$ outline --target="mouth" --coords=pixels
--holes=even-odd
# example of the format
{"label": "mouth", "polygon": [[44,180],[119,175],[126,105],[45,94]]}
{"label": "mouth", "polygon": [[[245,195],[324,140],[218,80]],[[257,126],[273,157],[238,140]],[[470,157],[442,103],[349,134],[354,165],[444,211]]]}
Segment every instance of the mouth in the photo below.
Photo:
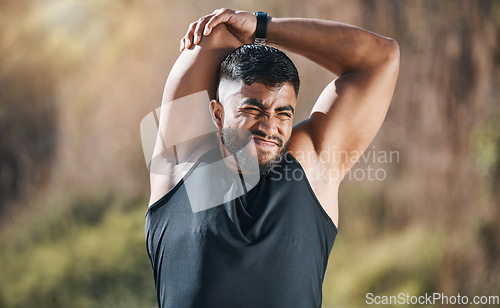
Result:
{"label": "mouth", "polygon": [[260,137],[254,136],[253,135],[254,142],[258,145],[262,147],[269,147],[267,148],[277,147],[279,146],[277,142],[276,141],[268,140],[265,139]]}

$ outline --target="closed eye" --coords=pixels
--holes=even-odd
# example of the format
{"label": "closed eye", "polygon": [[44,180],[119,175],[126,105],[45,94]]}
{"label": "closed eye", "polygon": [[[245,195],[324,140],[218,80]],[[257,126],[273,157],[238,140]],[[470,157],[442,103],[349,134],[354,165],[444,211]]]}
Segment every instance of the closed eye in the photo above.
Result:
{"label": "closed eye", "polygon": [[277,115],[279,119],[284,120],[290,119],[292,118],[292,114],[287,112],[280,112],[282,113],[278,113]]}
{"label": "closed eye", "polygon": [[250,107],[245,107],[247,108],[243,108],[243,111],[250,114],[254,115],[258,115],[262,113],[262,111],[256,108]]}

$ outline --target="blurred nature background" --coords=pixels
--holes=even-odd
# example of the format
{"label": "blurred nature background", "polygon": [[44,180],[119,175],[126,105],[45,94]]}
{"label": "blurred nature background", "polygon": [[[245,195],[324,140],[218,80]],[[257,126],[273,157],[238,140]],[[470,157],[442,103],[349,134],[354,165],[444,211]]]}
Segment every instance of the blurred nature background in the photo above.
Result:
{"label": "blurred nature background", "polygon": [[[396,39],[401,47],[401,69],[397,87],[386,121],[369,150],[374,153],[397,151],[398,161],[358,164],[353,169],[382,168],[386,175],[383,181],[346,179],[340,187],[340,231],[333,249],[324,284],[324,307],[365,307],[365,294],[396,295],[402,291],[416,296],[438,291],[448,295],[500,295],[500,1],[365,0],[337,1],[316,0],[236,1],[174,1],[62,0],[32,1],[2,0],[0,4],[0,307],[156,307],[152,272],[144,244],[144,219],[149,193],[149,178],[142,151],[139,129],[141,119],[160,105],[164,82],[178,54],[178,43],[189,23],[219,7],[229,7],[251,11],[263,10],[276,17],[300,16],[335,20],[353,24]],[[291,55],[298,66],[302,81],[297,120],[304,119],[321,90],[334,76],[301,57]]]}

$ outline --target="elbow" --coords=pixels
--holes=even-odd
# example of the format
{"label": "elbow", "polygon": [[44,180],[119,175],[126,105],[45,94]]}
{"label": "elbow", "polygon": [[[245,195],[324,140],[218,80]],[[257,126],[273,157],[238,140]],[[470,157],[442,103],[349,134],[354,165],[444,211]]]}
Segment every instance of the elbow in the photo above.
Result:
{"label": "elbow", "polygon": [[398,43],[393,39],[389,39],[389,54],[398,62],[399,62],[400,56],[400,48]]}
{"label": "elbow", "polygon": [[384,38],[383,43],[379,45],[379,48],[377,52],[378,55],[377,60],[374,60],[372,69],[373,68],[378,71],[382,71],[396,76],[399,74],[400,56],[400,49],[398,43],[394,40],[390,38]]}
{"label": "elbow", "polygon": [[400,50],[399,45],[395,40],[390,38],[386,38],[386,46],[384,52],[384,62],[391,65],[395,66],[399,69],[400,55]]}
{"label": "elbow", "polygon": [[233,50],[240,46],[241,44],[234,35],[232,35],[224,24],[220,24],[213,28],[211,33],[207,36],[203,36],[202,40],[208,40],[207,44],[215,48],[229,48]]}
{"label": "elbow", "polygon": [[367,55],[365,59],[364,66],[366,70],[379,71],[381,70],[386,71],[399,71],[400,54],[400,49],[398,43],[394,40],[390,38],[383,37],[379,37],[374,44],[366,47],[366,51]]}

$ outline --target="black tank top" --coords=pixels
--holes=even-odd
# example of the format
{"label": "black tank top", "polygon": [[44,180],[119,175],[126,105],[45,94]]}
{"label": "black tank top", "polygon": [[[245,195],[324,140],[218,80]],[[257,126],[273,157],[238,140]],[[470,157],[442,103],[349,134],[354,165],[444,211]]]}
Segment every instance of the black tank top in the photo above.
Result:
{"label": "black tank top", "polygon": [[[268,176],[261,176],[255,186],[238,197],[204,210],[194,209],[190,203],[211,198],[210,194],[203,193],[193,198],[193,187],[186,184],[187,180],[195,178],[194,183],[205,185],[222,185],[237,187],[241,176],[228,169],[233,176],[214,177],[208,173],[196,171],[220,158],[219,150],[205,154],[178,184],[146,211],[146,239],[148,253],[153,269],[159,307],[166,308],[202,307],[209,308],[321,307],[322,297],[322,285],[329,255],[337,233],[337,229],[316,198],[301,166],[289,153]],[[235,183],[220,183],[231,181]]]}

